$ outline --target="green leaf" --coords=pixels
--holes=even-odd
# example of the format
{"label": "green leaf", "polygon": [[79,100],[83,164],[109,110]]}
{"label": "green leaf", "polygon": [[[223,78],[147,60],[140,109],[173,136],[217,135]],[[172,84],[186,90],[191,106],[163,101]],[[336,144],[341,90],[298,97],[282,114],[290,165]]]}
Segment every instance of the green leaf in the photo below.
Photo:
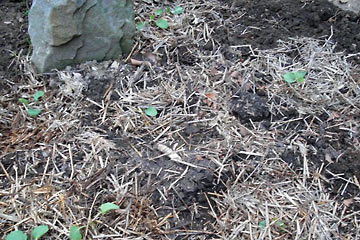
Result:
{"label": "green leaf", "polygon": [[8,236],[7,234],[7,238],[6,236],[5,240],[27,240],[27,238],[28,238],[26,234],[25,235],[22,231],[18,230],[16,231],[11,232]]}
{"label": "green leaf", "polygon": [[151,117],[152,117],[156,116],[158,112],[157,111],[154,107],[150,107],[145,110],[145,114]]}
{"label": "green leaf", "polygon": [[296,82],[295,74],[292,72],[288,72],[284,74],[283,77],[285,81],[289,83],[293,83]]}
{"label": "green leaf", "polygon": [[40,115],[41,109],[27,109],[28,114],[33,117],[38,115],[39,113]]}
{"label": "green leaf", "polygon": [[304,78],[307,73],[306,71],[298,71],[294,72],[288,72],[283,75],[284,80],[289,83],[293,83],[296,82],[300,83],[304,81]]}
{"label": "green leaf", "polygon": [[32,232],[32,237],[36,240],[40,239],[43,235],[47,233],[49,230],[48,226],[44,225],[40,225],[40,226],[35,227]]}
{"label": "green leaf", "polygon": [[167,29],[168,27],[168,22],[165,20],[161,18],[157,20],[156,23],[157,26],[162,29]]}
{"label": "green leaf", "polygon": [[141,31],[142,30],[143,30],[145,26],[145,22],[141,22],[137,24],[137,29]]}
{"label": "green leaf", "polygon": [[111,210],[115,210],[120,208],[119,206],[113,203],[107,202],[109,203],[105,203],[100,206],[101,212],[103,214],[104,214]]}
{"label": "green leaf", "polygon": [[80,231],[81,229],[81,227],[79,227],[72,225],[70,228],[70,236],[69,234],[70,240],[80,240],[82,239],[82,235]]}
{"label": "green leaf", "polygon": [[285,223],[280,220],[277,220],[276,223],[277,226],[283,229],[286,229],[286,227]]}
{"label": "green leaf", "polygon": [[19,98],[19,102],[24,103],[22,104],[28,105],[28,100],[23,98]]}
{"label": "green leaf", "polygon": [[260,220],[259,226],[263,229],[267,228],[266,227],[266,220],[262,220],[261,222]]}
{"label": "green leaf", "polygon": [[183,12],[183,8],[179,6],[176,6],[172,11],[171,9],[171,13],[175,15],[178,15],[182,13]]}
{"label": "green leaf", "polygon": [[34,100],[37,101],[38,101],[39,98],[44,96],[44,91],[37,91],[34,95]]}
{"label": "green leaf", "polygon": [[158,9],[155,11],[155,15],[158,16],[162,15],[164,13],[164,9]]}
{"label": "green leaf", "polygon": [[299,71],[295,72],[295,77],[297,81],[298,82],[300,83],[304,81],[304,78],[307,73],[306,71]]}
{"label": "green leaf", "polygon": [[151,22],[152,21],[155,19],[155,15],[151,15],[150,18]]}

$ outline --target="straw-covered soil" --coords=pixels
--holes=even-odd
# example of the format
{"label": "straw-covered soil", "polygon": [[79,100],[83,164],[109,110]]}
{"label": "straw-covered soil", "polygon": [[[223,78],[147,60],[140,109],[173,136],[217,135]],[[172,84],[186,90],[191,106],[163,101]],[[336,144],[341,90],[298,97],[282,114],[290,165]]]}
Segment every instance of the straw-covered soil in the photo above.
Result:
{"label": "straw-covered soil", "polygon": [[[0,239],[18,229],[29,234],[36,225],[49,225],[50,231],[41,239],[68,239],[70,225],[82,226],[83,239],[352,239],[360,239],[360,71],[359,67],[360,37],[359,16],[341,11],[325,1],[225,1],[215,0],[165,1],[165,6],[181,6],[185,10],[179,15],[166,14],[170,29],[161,30],[148,20],[152,12],[161,6],[161,2],[146,0],[135,2],[136,22],[147,21],[147,27],[136,34],[136,45],[132,54],[116,61],[90,62],[47,74],[35,74],[29,61],[31,50],[28,39],[26,14],[30,1],[7,1],[0,2],[0,60]],[[299,70],[308,72],[303,82],[286,83],[282,74]],[[114,202],[120,208],[101,215],[100,204]],[[43,109],[37,117],[30,117],[26,111],[27,107]],[[46,94],[37,102],[31,101],[33,94],[41,89]],[[153,106],[158,112],[155,117],[148,116],[144,110]],[[19,98],[30,99],[29,107],[20,103]]]}

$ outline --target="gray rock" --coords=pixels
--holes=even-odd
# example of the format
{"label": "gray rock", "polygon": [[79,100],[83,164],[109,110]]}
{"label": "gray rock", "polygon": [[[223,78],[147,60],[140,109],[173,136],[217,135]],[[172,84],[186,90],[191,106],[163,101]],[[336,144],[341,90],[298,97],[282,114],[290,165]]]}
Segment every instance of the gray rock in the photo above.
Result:
{"label": "gray rock", "polygon": [[101,61],[115,59],[122,55],[129,53],[133,46],[133,39],[136,27],[134,19],[133,0],[34,0],[29,13],[29,33],[33,48],[33,53],[31,59],[37,70],[41,73],[49,71],[54,68],[61,69],[68,65],[75,64],[91,60]]}
{"label": "gray rock", "polygon": [[360,4],[359,0],[328,0],[338,7],[343,10],[350,11],[351,11],[357,14],[360,14]]}

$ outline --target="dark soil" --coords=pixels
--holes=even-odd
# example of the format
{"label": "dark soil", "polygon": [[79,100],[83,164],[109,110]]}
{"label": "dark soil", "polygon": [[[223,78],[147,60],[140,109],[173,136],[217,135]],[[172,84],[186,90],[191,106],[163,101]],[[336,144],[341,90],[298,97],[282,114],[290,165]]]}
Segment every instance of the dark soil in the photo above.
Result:
{"label": "dark soil", "polygon": [[[302,36],[328,39],[331,35],[331,41],[337,44],[336,50],[355,54],[360,52],[360,18],[353,13],[342,11],[325,0],[319,0],[306,3],[296,0],[270,1],[220,0],[231,7],[231,11],[225,10],[216,13],[221,17],[217,18],[212,15],[207,16],[210,27],[215,29],[213,36],[226,58],[231,61],[236,58],[249,58],[248,48],[242,52],[233,52],[228,46],[251,45],[253,50],[274,48],[279,39],[287,40],[289,37]],[[312,127],[320,132],[323,131],[323,135],[309,135],[306,130],[308,126],[303,123],[295,125],[289,131],[279,135],[277,140],[282,159],[296,171],[302,171],[302,157],[298,149],[286,149],[286,137],[291,134],[299,134],[314,151],[310,153],[310,164],[313,169],[318,169],[323,166],[321,174],[326,178],[327,191],[340,199],[359,197],[360,193],[357,186],[347,184],[346,180],[355,176],[360,180],[360,152],[353,147],[354,141],[359,138],[358,132],[351,136],[338,128],[329,128],[332,124],[331,120],[325,123],[313,120]],[[148,192],[142,194],[151,196],[153,207],[167,206],[169,210],[162,210],[161,215],[165,216],[170,213],[172,208],[179,209],[179,221],[172,223],[176,227],[188,229],[200,229],[212,218],[204,211],[199,211],[197,216],[191,216],[190,206],[196,202],[202,205],[208,205],[204,192],[219,192],[226,189],[226,181],[236,176],[230,169],[226,169],[220,182],[214,177],[215,166],[204,158],[198,159],[194,156],[189,156],[189,161],[204,168],[195,169],[191,168],[181,181],[180,188],[168,194],[173,196],[172,201],[162,202],[161,195],[150,187]],[[22,78],[22,73],[18,70],[13,55],[20,52],[25,55],[30,51],[27,30],[27,1],[5,0],[0,3],[0,94],[13,83]],[[147,176],[141,176],[143,182],[138,185],[146,185],[146,179],[150,179],[155,183],[167,187],[169,174],[160,170],[164,168],[171,168],[179,172],[184,172],[186,167],[177,165],[164,157],[151,161],[147,160],[160,154],[149,141],[145,133],[141,141],[147,150],[141,158],[132,150],[131,139],[125,139],[104,123],[98,131],[115,142],[118,150],[113,152],[122,162],[141,166],[141,170],[147,172]],[[230,111],[246,126],[252,122],[263,122],[264,129],[272,130],[268,124],[270,113],[265,105],[268,99],[260,92],[255,93],[245,92],[236,94],[229,106]],[[186,126],[181,137],[194,145],[202,141],[221,137],[216,130],[199,124]],[[118,76],[91,77],[89,87],[84,94],[94,101],[99,103],[110,83]],[[196,57],[186,53],[186,48],[179,48],[179,56],[173,57],[171,61],[187,65],[196,64]],[[97,110],[89,107],[87,115],[80,119],[81,125],[90,127],[98,124],[92,116]],[[11,165],[16,163],[22,157],[15,153],[7,155],[7,159],[0,159],[7,169],[12,169]],[[299,117],[300,113],[293,109],[288,109],[287,116],[271,116],[275,118],[291,119]],[[239,12],[246,13],[236,20],[226,21]],[[243,157],[235,152],[233,156],[234,161],[239,161]],[[352,61],[360,63],[360,55],[351,57]],[[212,46],[204,44],[204,50],[211,50]],[[332,180],[335,175],[341,175],[343,179]],[[102,187],[100,181],[92,187],[94,188]],[[360,205],[353,205],[353,210],[360,210]],[[325,136],[329,134],[337,137],[329,139]],[[181,139],[176,139],[173,143],[182,143]],[[331,117],[324,113],[324,119]],[[120,152],[129,153],[122,156]],[[42,172],[40,165],[38,172]],[[12,170],[8,174],[15,174]],[[356,121],[360,121],[358,115]],[[178,130],[173,126],[173,130]]]}
{"label": "dark soil", "polygon": [[14,60],[14,56],[21,51],[24,56],[29,52],[29,45],[30,41],[27,31],[28,24],[27,15],[28,6],[27,1],[15,0],[5,0],[0,2],[0,80],[1,80],[0,84],[4,84],[3,78],[12,80],[16,79],[17,72]]}
{"label": "dark soil", "polygon": [[[231,6],[232,12],[225,11],[218,13],[222,15],[217,19],[210,15],[208,19],[215,28],[214,38],[223,46],[224,55],[230,60],[237,58],[245,58],[250,52],[247,47],[242,53],[232,51],[227,46],[251,45],[252,49],[270,49],[277,46],[277,40],[285,40],[292,37],[311,37],[328,39],[331,35],[331,40],[337,44],[335,50],[357,55],[350,59],[359,64],[360,62],[360,16],[354,13],[341,10],[326,0],[312,1],[287,0],[281,1],[222,0],[226,4]],[[304,136],[308,144],[312,145],[318,152],[310,158],[314,168],[319,168],[321,164],[325,164],[324,174],[330,179],[336,174],[341,174],[346,179],[360,175],[359,157],[360,153],[353,148],[353,141],[360,137],[356,135],[352,137],[346,136],[340,129],[331,129],[332,134],[339,135],[338,139],[329,141],[324,137],[314,137]],[[268,117],[268,111],[262,103],[267,101],[261,94],[245,93],[235,96],[232,105],[232,111],[243,123],[250,120],[261,121],[266,121]],[[359,195],[359,188],[355,186],[346,186],[346,181],[336,181],[327,184],[330,192],[342,198],[346,198]],[[282,156],[284,160],[296,169],[302,169],[302,161],[300,153],[293,150],[285,150]],[[240,11],[246,13],[237,21],[226,21]],[[294,109],[289,109],[287,119],[296,118],[299,114],[294,113]],[[299,124],[294,132],[301,133],[307,126]],[[330,156],[334,163],[327,163],[319,159],[325,159],[325,154]],[[345,150],[345,154],[339,157],[340,152]],[[327,127],[319,125],[319,129]],[[354,207],[359,210],[360,206]]]}
{"label": "dark soil", "polygon": [[[216,23],[215,37],[224,47],[228,46],[251,45],[253,49],[269,49],[275,47],[279,39],[285,40],[290,37],[301,37],[328,38],[332,35],[331,40],[338,44],[336,50],[351,53],[360,53],[360,17],[354,13],[341,10],[326,0],[308,1],[292,0],[280,1],[276,0],[262,1],[240,0],[222,0],[226,4],[232,7],[232,12],[226,11],[221,12],[221,22],[215,19],[211,16],[208,17],[209,22]],[[237,21],[226,22],[227,19],[241,11],[246,14]],[[354,59],[354,61],[360,62],[360,57],[358,54]],[[227,58],[237,57],[230,52]],[[244,55],[249,52],[243,52]]]}

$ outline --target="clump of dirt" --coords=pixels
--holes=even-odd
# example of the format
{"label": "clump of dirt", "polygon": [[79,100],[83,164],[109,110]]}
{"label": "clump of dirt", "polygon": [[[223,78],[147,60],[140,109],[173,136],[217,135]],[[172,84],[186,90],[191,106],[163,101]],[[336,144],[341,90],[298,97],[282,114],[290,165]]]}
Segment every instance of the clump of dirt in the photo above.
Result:
{"label": "clump of dirt", "polygon": [[236,116],[244,123],[251,121],[262,121],[269,117],[270,113],[266,105],[267,99],[266,97],[258,95],[254,93],[246,92],[239,91],[238,93],[234,95],[231,105],[231,109],[234,115]]}

